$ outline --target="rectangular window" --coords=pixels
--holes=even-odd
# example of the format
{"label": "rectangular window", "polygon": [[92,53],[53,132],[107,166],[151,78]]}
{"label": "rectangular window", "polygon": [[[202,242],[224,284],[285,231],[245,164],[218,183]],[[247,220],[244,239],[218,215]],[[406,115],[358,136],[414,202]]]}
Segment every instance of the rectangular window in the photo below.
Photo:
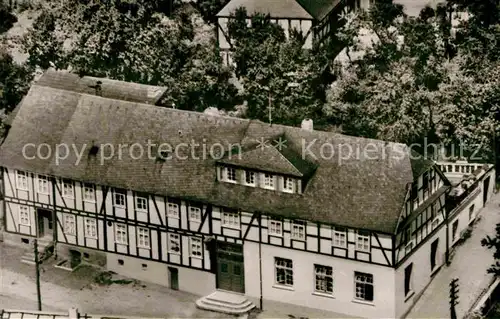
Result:
{"label": "rectangular window", "polygon": [[293,264],[292,260],[281,258],[275,257],[275,283],[279,285],[289,286],[293,286]]}
{"label": "rectangular window", "polygon": [[180,216],[179,210],[179,206],[177,203],[169,202],[167,204],[167,216],[170,217],[175,218],[179,218]]}
{"label": "rectangular window", "polygon": [[83,200],[89,202],[95,202],[95,193],[94,186],[91,184],[84,184],[83,191]]}
{"label": "rectangular window", "polygon": [[370,251],[370,232],[366,231],[358,230],[356,236],[356,250],[363,251]]}
{"label": "rectangular window", "polygon": [[69,180],[63,180],[62,186],[63,196],[69,198],[74,198],[74,191],[73,182]]}
{"label": "rectangular window", "polygon": [[255,173],[256,172],[249,171],[245,171],[245,181],[246,185],[249,185],[254,186],[256,184]]}
{"label": "rectangular window", "polygon": [[66,214],[63,216],[64,228],[64,233],[68,234],[69,235],[75,235],[76,233],[76,227],[75,223],[76,223],[74,215]]}
{"label": "rectangular window", "polygon": [[124,208],[126,207],[126,192],[124,191],[115,189],[114,192],[114,206]]}
{"label": "rectangular window", "polygon": [[85,237],[92,238],[97,238],[97,232],[96,219],[90,218],[85,218],[84,222],[85,232]]}
{"label": "rectangular window", "polygon": [[453,242],[455,240],[457,236],[458,226],[458,221],[459,223],[458,218],[452,225],[452,238]]}
{"label": "rectangular window", "polygon": [[29,207],[20,205],[19,208],[19,222],[21,225],[30,226],[31,226],[30,224]]}
{"label": "rectangular window", "polygon": [[171,253],[176,254],[180,254],[180,235],[176,234],[170,233],[168,237],[168,252]]}
{"label": "rectangular window", "polygon": [[16,178],[16,180],[17,188],[21,190],[28,190],[28,173],[21,171],[17,171]]}
{"label": "rectangular window", "polygon": [[38,193],[43,194],[49,194],[49,181],[47,176],[39,175],[38,176]]}
{"label": "rectangular window", "polygon": [[191,257],[201,258],[202,256],[202,241],[200,238],[196,238],[192,237],[190,240],[191,245],[190,246],[190,251]]}
{"label": "rectangular window", "polygon": [[315,269],[315,291],[321,293],[332,294],[333,292],[333,274],[332,267],[319,265],[314,265]]}
{"label": "rectangular window", "polygon": [[268,232],[269,230],[269,235],[280,236],[282,236],[283,229],[282,226],[282,222],[281,220],[271,219],[269,221],[269,227]]}
{"label": "rectangular window", "polygon": [[291,235],[292,239],[301,240],[305,240],[305,223],[300,221],[293,221],[292,224]]}
{"label": "rectangular window", "polygon": [[374,299],[373,274],[362,273],[360,272],[355,272],[355,298],[359,300],[372,302]]}
{"label": "rectangular window", "polygon": [[137,211],[147,212],[148,210],[148,198],[146,197],[140,196],[136,196],[135,201],[135,206]]}
{"label": "rectangular window", "polygon": [[423,181],[422,188],[423,196],[423,200],[427,199],[427,198],[429,195],[429,172],[425,172],[423,175]]}
{"label": "rectangular window", "polygon": [[267,174],[264,174],[263,187],[265,188],[272,189],[276,188],[274,186],[274,175],[265,173]]}
{"label": "rectangular window", "polygon": [[128,244],[127,231],[126,225],[120,224],[116,224],[115,227],[115,242],[118,244]]}
{"label": "rectangular window", "polygon": [[295,187],[294,182],[295,182],[294,179],[286,177],[284,177],[283,180],[283,190],[287,192],[294,192]]}
{"label": "rectangular window", "polygon": [[138,247],[145,248],[150,248],[150,234],[149,229],[145,228],[138,228]]}
{"label": "rectangular window", "polygon": [[430,255],[431,271],[432,269],[433,271],[437,264],[437,253],[439,241],[439,239],[436,239],[431,245],[431,257]]}
{"label": "rectangular window", "polygon": [[345,248],[347,245],[347,229],[346,229],[342,227],[336,227],[334,228],[333,229],[332,238],[333,246]]}
{"label": "rectangular window", "polygon": [[222,226],[226,227],[235,228],[239,228],[240,226],[240,217],[238,213],[236,212],[223,212],[222,215]]}
{"label": "rectangular window", "polygon": [[412,185],[411,193],[411,197],[413,201],[413,206],[414,210],[418,205],[419,203],[418,192],[418,184],[417,182],[413,182]]}
{"label": "rectangular window", "polygon": [[236,176],[236,169],[235,169],[231,167],[227,167],[223,170],[225,170],[225,177],[226,181],[235,182],[237,181]]}
{"label": "rectangular window", "polygon": [[410,263],[405,269],[404,291],[406,297],[412,290],[412,279],[411,281],[413,263]]}
{"label": "rectangular window", "polygon": [[199,207],[195,207],[191,206],[189,208],[189,220],[195,222],[201,222],[202,217],[201,210]]}

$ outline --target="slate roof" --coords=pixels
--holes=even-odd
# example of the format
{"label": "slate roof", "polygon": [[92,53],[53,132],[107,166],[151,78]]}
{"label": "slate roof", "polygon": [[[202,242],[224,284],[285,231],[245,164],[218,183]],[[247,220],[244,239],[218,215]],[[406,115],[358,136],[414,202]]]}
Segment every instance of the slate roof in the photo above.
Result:
{"label": "slate roof", "polygon": [[[394,233],[405,198],[407,186],[414,178],[408,149],[405,145],[318,131],[307,131],[299,128],[268,124],[257,121],[222,117],[106,98],[34,84],[24,99],[7,136],[0,148],[0,166],[115,187],[175,197],[239,209],[249,212],[258,212],[389,233]],[[303,194],[292,194],[217,181],[215,165],[221,154],[202,157],[214,144],[229,145],[240,144],[246,148],[262,138],[271,140],[281,135],[287,139],[287,152],[301,155],[292,165],[310,176]],[[111,143],[117,149],[119,145],[141,143],[146,151],[148,145],[166,143],[174,147],[185,143],[176,156],[163,162],[155,159],[156,148],[139,158],[137,150],[130,154],[130,148],[113,154],[106,143]],[[47,159],[29,159],[35,152],[33,148],[26,148],[26,158],[22,154],[23,146],[28,143],[39,145],[46,143],[52,147],[64,143],[84,152],[79,162],[76,154],[73,150],[66,159],[56,162],[54,154]],[[96,156],[88,155],[91,145],[101,145]],[[202,147],[188,149],[186,145],[192,146],[206,144],[205,152]],[[371,152],[358,152],[368,147]],[[103,155],[110,159],[100,162]]]}
{"label": "slate roof", "polygon": [[295,0],[232,0],[223,7],[217,16],[229,17],[232,14],[240,7],[244,7],[249,15],[253,15],[259,13],[268,14],[272,17],[283,18],[313,19],[310,13]]}
{"label": "slate roof", "polygon": [[101,96],[109,98],[141,103],[152,104],[157,104],[168,88],[114,80],[103,78],[98,78],[87,76],[80,77],[79,75],[66,71],[48,69],[36,82],[37,85],[68,90],[81,93],[96,95],[96,89],[92,87],[95,86],[97,81],[101,81]]}

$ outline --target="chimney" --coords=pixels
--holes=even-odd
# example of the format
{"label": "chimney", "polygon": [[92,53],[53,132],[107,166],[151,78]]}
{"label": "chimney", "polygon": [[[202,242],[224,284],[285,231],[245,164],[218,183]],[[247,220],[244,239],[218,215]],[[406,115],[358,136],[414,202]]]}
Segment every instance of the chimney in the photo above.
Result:
{"label": "chimney", "polygon": [[301,124],[301,128],[304,130],[311,131],[313,131],[313,120],[311,119],[304,119]]}

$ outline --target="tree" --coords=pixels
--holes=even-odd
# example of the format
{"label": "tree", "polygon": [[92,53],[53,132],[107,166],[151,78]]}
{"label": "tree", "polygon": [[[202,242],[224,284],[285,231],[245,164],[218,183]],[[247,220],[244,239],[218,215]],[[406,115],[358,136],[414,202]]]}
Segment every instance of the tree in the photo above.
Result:
{"label": "tree", "polygon": [[216,23],[217,19],[216,15],[218,14],[229,1],[230,0],[197,0],[196,5],[200,13],[204,20],[210,23]]}
{"label": "tree", "polygon": [[[238,9],[228,24],[228,30],[229,36],[232,40],[232,56],[235,63],[235,74],[239,78],[244,90],[243,97],[247,102],[246,117],[283,124],[294,125],[300,123],[303,118],[308,117],[321,122],[321,106],[325,99],[325,82],[323,76],[325,61],[324,57],[318,49],[308,50],[303,49],[305,37],[299,33],[292,30],[287,38],[281,26],[270,21],[269,16],[259,14],[249,17],[244,9]],[[251,19],[251,25],[247,25],[247,19]]]}
{"label": "tree", "polygon": [[[216,56],[216,46],[213,33],[204,31],[200,16],[195,12],[188,12],[185,6],[175,5],[176,11],[167,16],[161,6],[161,1],[138,0],[124,1],[119,0],[97,1],[63,0],[45,8],[37,21],[24,39],[24,49],[30,56],[29,61],[30,65],[44,69],[51,65],[64,69],[69,68],[82,75],[86,75],[167,87],[165,104],[170,107],[173,101],[179,109],[199,110],[205,107],[222,105],[225,109],[235,104],[232,100],[235,95],[236,88],[227,82],[231,70],[222,67]],[[198,40],[200,31],[206,39],[202,41]],[[222,102],[213,98],[222,97]]]}
{"label": "tree", "polygon": [[10,10],[5,1],[1,1],[0,4],[0,34],[1,34],[9,30],[17,20],[17,18]]}
{"label": "tree", "polygon": [[499,276],[500,274],[500,224],[497,224],[495,230],[495,237],[493,237],[493,238],[488,235],[480,241],[482,246],[493,250],[493,256],[495,260],[495,264],[491,265],[491,267],[487,269],[487,273],[494,274],[492,275]]}
{"label": "tree", "polygon": [[28,90],[32,79],[32,73],[30,69],[22,65],[18,65],[7,51],[6,46],[2,45],[0,48],[0,110],[4,113],[8,113],[14,109]]}

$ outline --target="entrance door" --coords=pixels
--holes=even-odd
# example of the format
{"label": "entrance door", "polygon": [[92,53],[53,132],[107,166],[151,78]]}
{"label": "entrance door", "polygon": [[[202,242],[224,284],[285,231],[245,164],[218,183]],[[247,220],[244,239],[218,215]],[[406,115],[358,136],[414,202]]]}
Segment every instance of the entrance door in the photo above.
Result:
{"label": "entrance door", "polygon": [[483,183],[483,207],[485,206],[488,199],[488,193],[490,181],[490,176],[486,178]]}
{"label": "entrance door", "polygon": [[53,236],[53,224],[52,211],[43,209],[37,209],[38,220],[39,228],[39,237],[49,236]]}
{"label": "entrance door", "polygon": [[170,267],[168,268],[169,274],[169,285],[170,289],[174,290],[178,290],[179,289],[178,276],[178,269],[176,268]]}
{"label": "entrance door", "polygon": [[430,258],[431,266],[431,272],[436,267],[437,261],[437,251],[438,247],[439,239],[436,239],[431,245],[431,254]]}
{"label": "entrance door", "polygon": [[237,292],[244,293],[244,265],[243,250],[241,245],[226,243],[219,243],[217,245],[217,288],[219,289]]}

